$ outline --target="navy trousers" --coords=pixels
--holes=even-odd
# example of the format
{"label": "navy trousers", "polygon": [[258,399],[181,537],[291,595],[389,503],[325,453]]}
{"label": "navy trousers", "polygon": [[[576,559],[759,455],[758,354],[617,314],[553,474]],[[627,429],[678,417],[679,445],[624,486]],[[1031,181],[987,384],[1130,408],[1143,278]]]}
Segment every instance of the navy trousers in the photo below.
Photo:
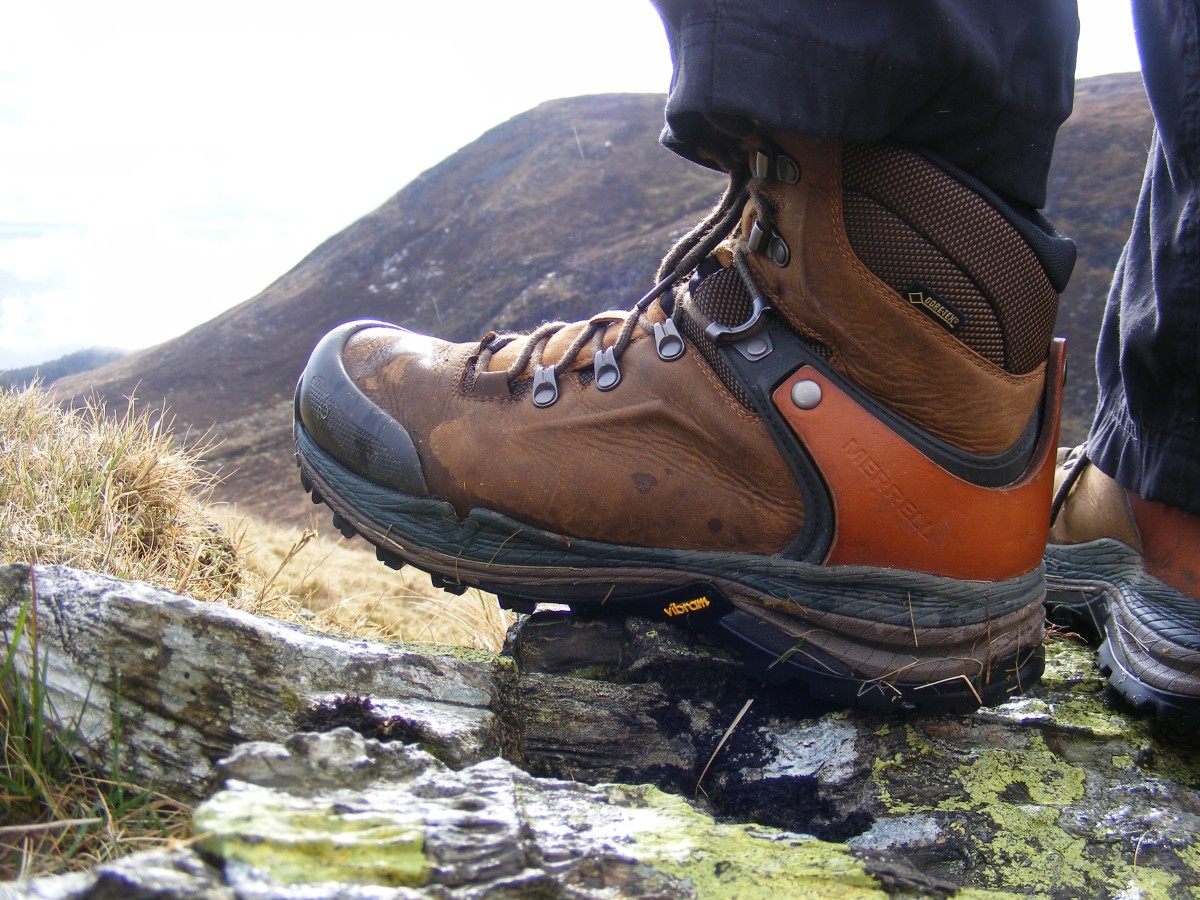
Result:
{"label": "navy trousers", "polygon": [[[671,150],[706,165],[720,159],[720,141],[752,124],[855,143],[891,137],[931,151],[981,181],[1017,207],[1042,207],[1056,131],[1071,111],[1078,26],[1075,0],[1004,3],[982,0],[653,0],[666,26],[674,67],[662,140]],[[1157,125],[1134,225],[1113,282],[1096,354],[1101,395],[1087,450],[1099,468],[1142,497],[1200,513],[1200,199],[1200,95],[1199,0],[1133,0],[1144,79]]]}

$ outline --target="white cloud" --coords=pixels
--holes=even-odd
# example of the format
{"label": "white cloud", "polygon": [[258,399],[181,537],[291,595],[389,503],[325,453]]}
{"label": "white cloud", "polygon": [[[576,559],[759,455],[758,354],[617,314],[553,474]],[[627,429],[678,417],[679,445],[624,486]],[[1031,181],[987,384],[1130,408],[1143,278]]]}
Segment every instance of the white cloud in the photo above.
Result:
{"label": "white cloud", "polygon": [[226,229],[157,231],[140,223],[120,222],[87,229],[54,229],[37,237],[0,242],[0,358],[4,365],[19,365],[48,358],[30,350],[37,345],[55,349],[55,354],[94,345],[132,349],[160,342],[214,316],[230,306],[231,283],[238,301],[255,294],[299,260],[294,248],[300,243],[287,231],[258,226],[244,230]]}
{"label": "white cloud", "polygon": [[[327,237],[383,202],[412,178],[496,124],[549,98],[608,91],[666,91],[670,75],[666,43],[657,15],[646,0],[611,0],[587,4],[548,0],[457,0],[453,3],[406,0],[218,0],[198,5],[145,0],[40,0],[7,6],[0,32],[0,317],[0,367],[49,358],[68,345],[140,346],[168,339],[253,295]],[[1082,0],[1085,34],[1113,16],[1107,0]],[[12,223],[32,223],[38,236],[13,236]]]}

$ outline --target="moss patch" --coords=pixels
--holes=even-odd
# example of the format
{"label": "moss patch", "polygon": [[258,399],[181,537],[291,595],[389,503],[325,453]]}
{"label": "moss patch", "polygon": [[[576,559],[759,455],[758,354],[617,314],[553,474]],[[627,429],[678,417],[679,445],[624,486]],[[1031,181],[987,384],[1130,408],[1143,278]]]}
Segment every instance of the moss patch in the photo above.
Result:
{"label": "moss patch", "polygon": [[264,788],[246,787],[236,792],[222,791],[196,809],[193,823],[202,851],[222,859],[240,861],[282,883],[303,884],[336,882],[390,886],[420,886],[428,881],[429,864],[423,852],[424,834],[422,822],[399,811],[389,815],[378,811],[356,812],[348,807],[298,798]]}
{"label": "moss patch", "polygon": [[625,790],[633,805],[640,805],[656,814],[645,821],[646,828],[634,836],[638,859],[669,875],[690,882],[699,897],[778,898],[885,898],[889,895],[846,846],[756,826],[713,823],[711,819],[688,804],[684,799],[645,786]]}
{"label": "moss patch", "polygon": [[492,665],[506,669],[516,667],[511,659],[484,649],[457,645],[439,644],[423,644],[403,643],[405,649],[423,655],[448,657],[462,661],[484,665]]}
{"label": "moss patch", "polygon": [[603,664],[596,664],[591,666],[586,667],[570,672],[568,677],[577,678],[587,680],[604,680],[610,677],[612,673],[610,666]]}

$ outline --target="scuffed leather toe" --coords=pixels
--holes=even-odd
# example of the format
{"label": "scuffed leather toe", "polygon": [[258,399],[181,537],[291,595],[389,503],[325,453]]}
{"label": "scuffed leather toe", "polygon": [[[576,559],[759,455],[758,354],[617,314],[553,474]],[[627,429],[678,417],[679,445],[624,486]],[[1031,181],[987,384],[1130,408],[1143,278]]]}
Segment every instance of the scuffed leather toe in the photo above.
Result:
{"label": "scuffed leather toe", "polygon": [[372,402],[355,384],[346,371],[343,352],[350,338],[364,329],[384,328],[409,334],[405,329],[379,321],[361,320],[341,325],[322,338],[313,351],[297,386],[295,415],[297,426],[302,426],[319,446],[348,468],[377,484],[414,496],[429,496],[428,490],[414,442],[403,426]]}

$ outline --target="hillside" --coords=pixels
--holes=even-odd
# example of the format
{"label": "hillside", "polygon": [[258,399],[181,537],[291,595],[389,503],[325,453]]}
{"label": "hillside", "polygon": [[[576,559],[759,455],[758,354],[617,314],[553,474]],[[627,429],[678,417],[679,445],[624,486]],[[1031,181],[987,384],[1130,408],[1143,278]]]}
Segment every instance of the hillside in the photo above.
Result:
{"label": "hillside", "polygon": [[1128,236],[1150,142],[1152,119],[1139,73],[1104,76],[1080,81],[1076,86],[1075,111],[1059,134],[1050,176],[1047,215],[1078,243],[1079,255],[1072,278],[1062,298],[1055,332],[1067,338],[1069,364],[1063,418],[1063,441],[1078,442],[1086,435],[1097,396],[1093,354],[1113,269]]}
{"label": "hillside", "polygon": [[126,355],[126,351],[113,348],[92,347],[77,351],[57,358],[53,360],[29,366],[0,371],[0,388],[24,388],[36,381],[49,383],[74,375],[90,371],[120,359]]}
{"label": "hillside", "polygon": [[[59,396],[78,399],[92,390],[115,400],[136,390],[143,403],[169,403],[178,427],[210,432],[223,442],[211,460],[225,478],[217,497],[274,520],[302,523],[312,515],[292,466],[289,398],[312,345],[330,328],[351,318],[382,318],[451,339],[474,339],[491,328],[528,328],[547,318],[579,318],[605,308],[626,308],[643,293],[669,243],[709,208],[722,188],[722,177],[680,160],[657,144],[663,98],[655,95],[605,95],[550,102],[500,125],[418,178],[376,210],[325,242],[263,292],[179,338],[55,385]],[[1064,300],[1060,327],[1073,343],[1070,418],[1076,438],[1095,394],[1088,359],[1112,267],[1131,216],[1149,133],[1149,116],[1138,75],[1118,75],[1080,82],[1075,115],[1062,132],[1052,177],[1050,213],[1080,244],[1080,265]]]}
{"label": "hillside", "polygon": [[452,339],[476,338],[493,326],[520,328],[536,325],[546,316],[576,317],[607,307],[626,308],[645,291],[671,235],[687,227],[712,205],[723,184],[718,176],[675,157],[657,144],[663,100],[657,95],[605,95],[548,103],[501,125],[418,178],[376,210],[319,246],[293,269],[256,296],[177,339],[137,354],[85,378],[69,379],[55,386],[60,396],[81,396],[94,387],[103,396],[118,397],[136,388],[142,402],[168,401],[178,425],[209,430],[225,442],[213,461],[226,479],[218,495],[271,518],[301,522],[311,513],[292,467],[289,403],[297,377],[313,345],[329,328],[352,318],[379,317]]}

